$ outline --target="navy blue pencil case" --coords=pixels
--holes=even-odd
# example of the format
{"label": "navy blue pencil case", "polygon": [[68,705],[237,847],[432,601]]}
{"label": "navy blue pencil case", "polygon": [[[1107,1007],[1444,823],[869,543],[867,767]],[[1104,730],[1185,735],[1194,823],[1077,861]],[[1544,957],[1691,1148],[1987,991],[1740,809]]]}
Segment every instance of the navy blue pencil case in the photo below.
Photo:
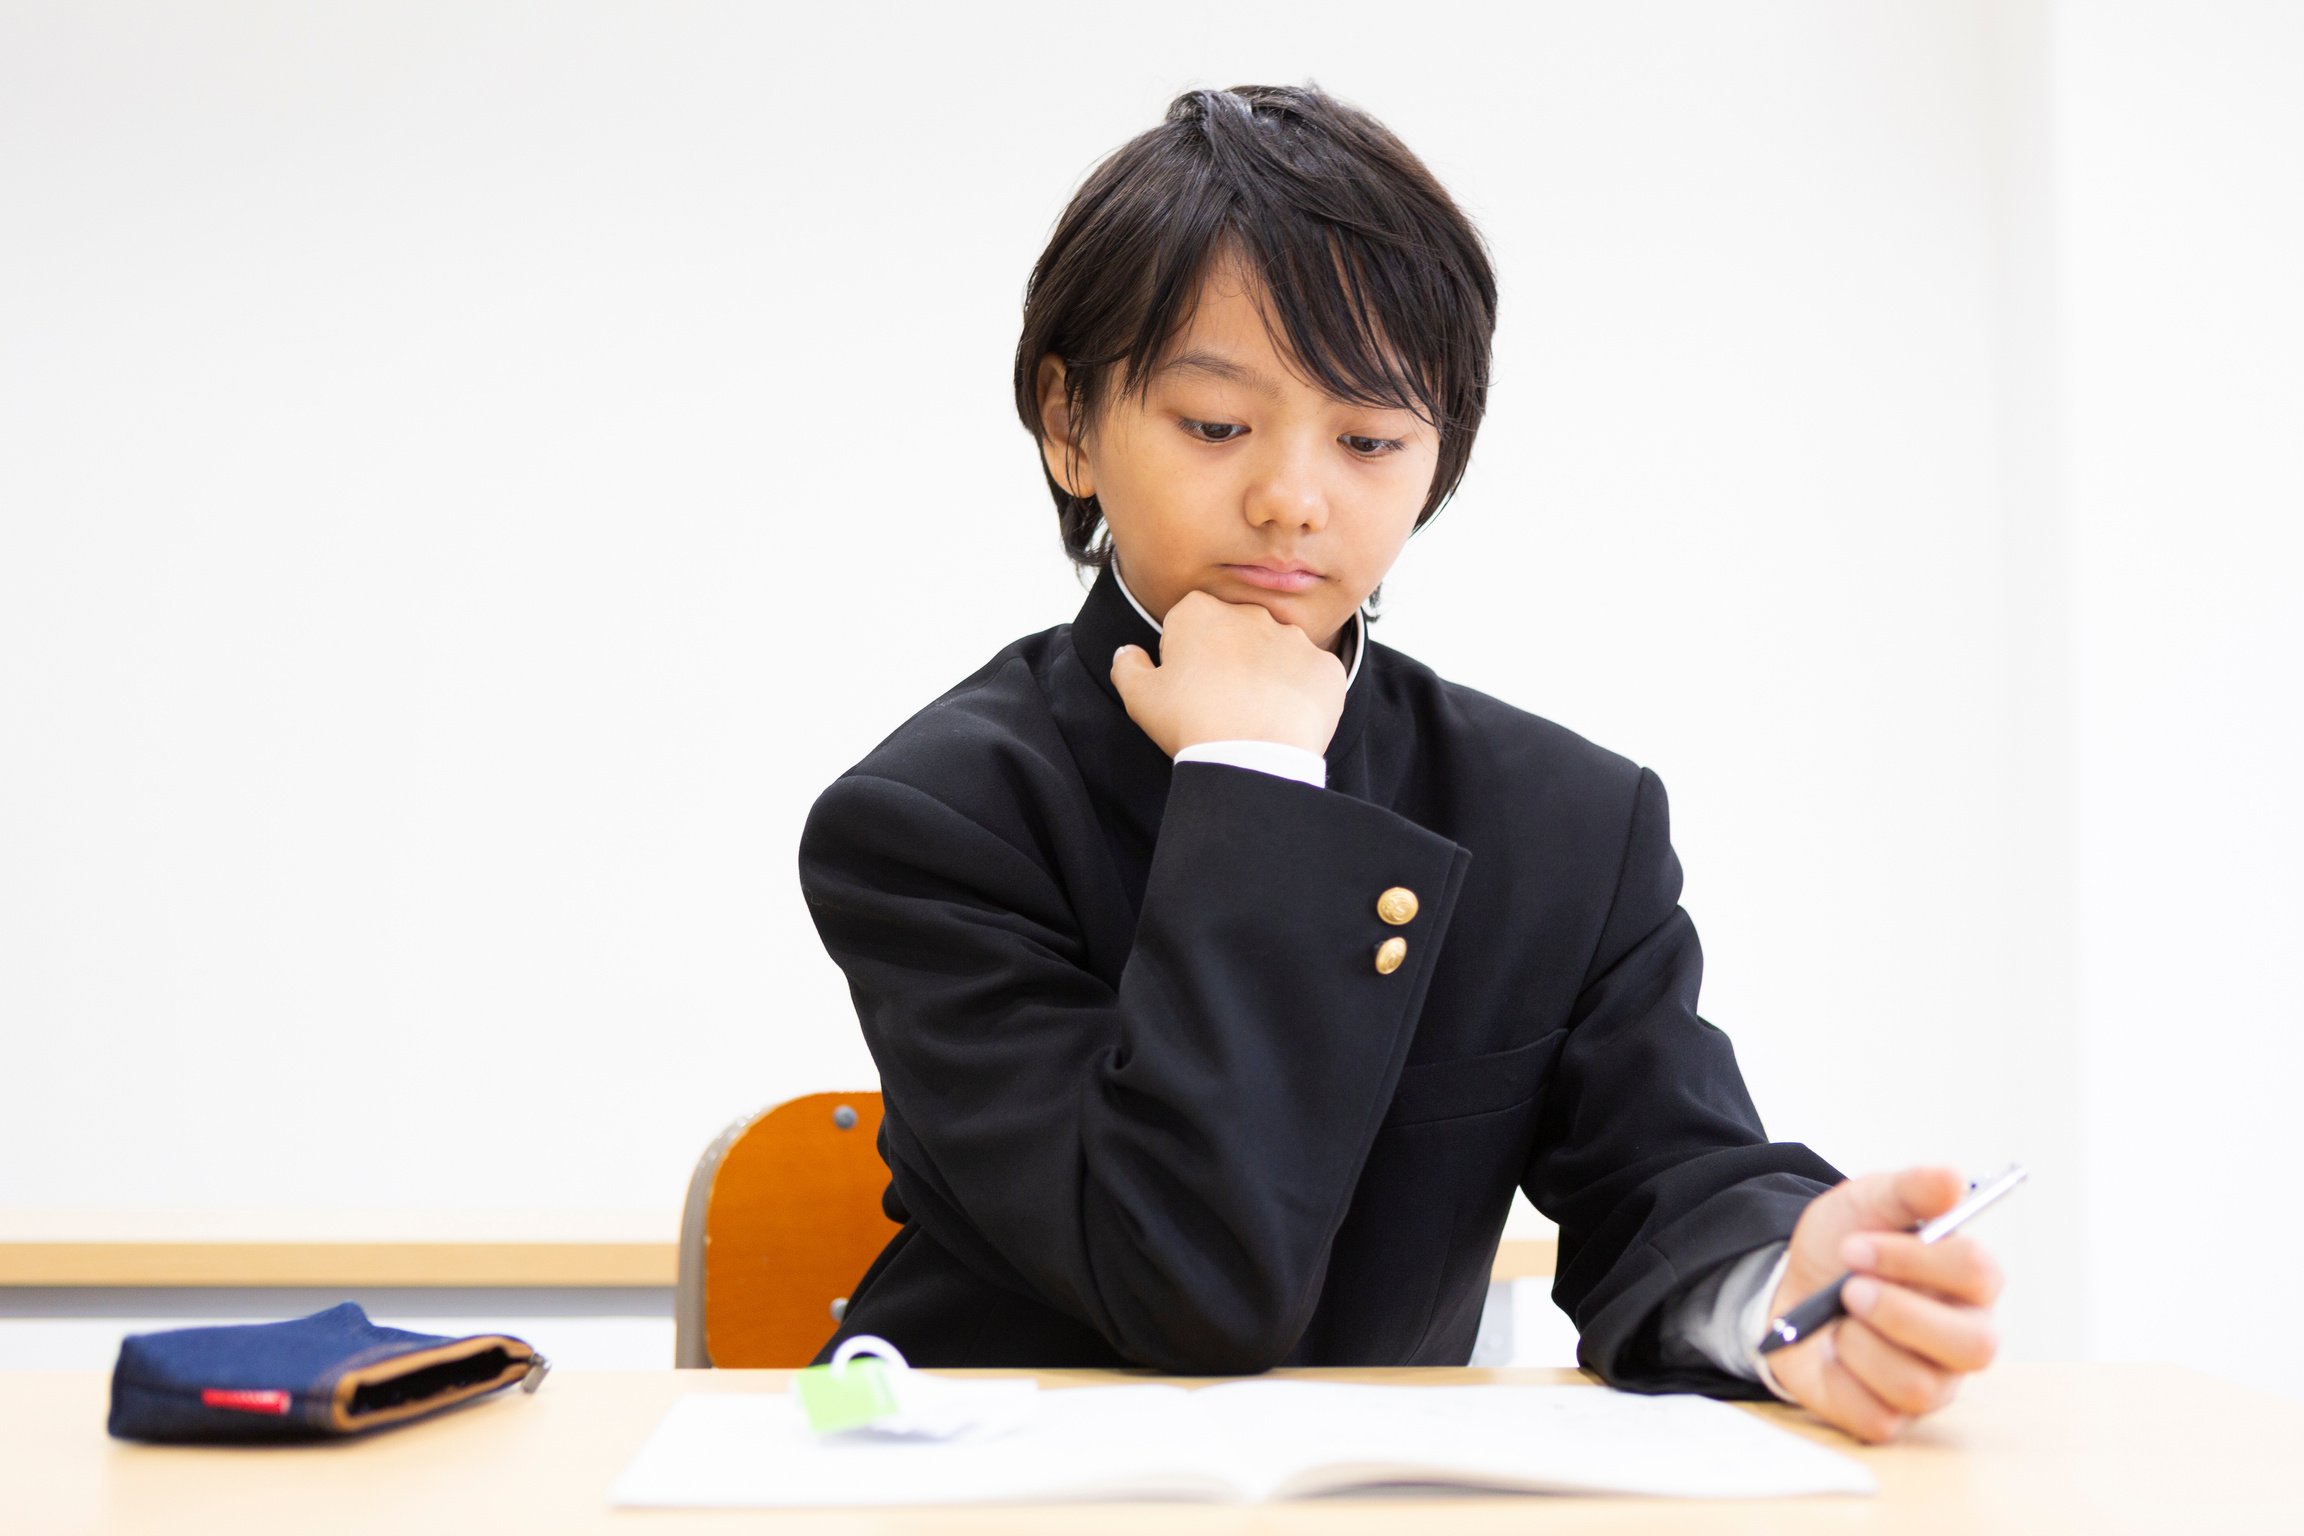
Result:
{"label": "navy blue pencil case", "polygon": [[550,1364],[525,1341],[501,1333],[455,1338],[376,1326],[356,1302],[347,1301],[309,1316],[281,1322],[187,1328],[126,1335],[113,1374],[108,1431],[118,1438],[149,1441],[216,1442],[305,1440],[356,1434],[435,1412],[517,1382],[533,1393]]}

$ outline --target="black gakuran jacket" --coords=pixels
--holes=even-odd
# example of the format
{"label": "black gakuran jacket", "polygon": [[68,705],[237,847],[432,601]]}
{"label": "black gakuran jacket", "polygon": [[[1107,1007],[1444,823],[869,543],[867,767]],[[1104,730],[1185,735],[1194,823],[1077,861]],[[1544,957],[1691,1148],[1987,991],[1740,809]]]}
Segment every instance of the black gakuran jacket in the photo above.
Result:
{"label": "black gakuran jacket", "polygon": [[1016,641],[886,739],[815,802],[800,842],[801,886],[824,944],[846,975],[884,1093],[885,1210],[901,1229],[855,1287],[837,1335],[877,1334],[926,1366],[1113,1367],[1240,1374],[1283,1364],[1464,1364],[1515,1186],[1561,1229],[1553,1296],[1578,1326],[1583,1364],[1625,1387],[1765,1397],[1759,1384],[1659,1359],[1659,1312],[1711,1269],[1790,1233],[1804,1204],[1841,1176],[1802,1145],[1767,1141],[1724,1034],[1696,1014],[1701,961],[1656,775],[1547,721],[1441,677],[1402,653],[1369,641],[1327,754],[1327,789],[1223,763],[1175,763],[1131,721],[1108,677],[1113,650],[1132,642],[1158,658],[1159,636],[1104,570],[1074,621]]}

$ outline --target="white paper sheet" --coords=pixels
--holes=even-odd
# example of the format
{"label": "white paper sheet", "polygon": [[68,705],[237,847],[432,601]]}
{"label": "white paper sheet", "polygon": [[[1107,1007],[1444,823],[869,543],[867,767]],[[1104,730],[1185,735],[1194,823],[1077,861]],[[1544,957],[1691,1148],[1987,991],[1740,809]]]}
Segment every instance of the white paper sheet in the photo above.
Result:
{"label": "white paper sheet", "polygon": [[1592,1387],[1391,1387],[1257,1380],[1193,1390],[1155,1384],[1042,1391],[1030,1417],[1006,1436],[961,1443],[905,1443],[859,1437],[816,1438],[788,1394],[698,1393],[677,1400],[610,1490],[612,1505],[659,1507],[827,1507],[1162,1497],[1238,1501],[1293,1496],[1363,1478],[1511,1490],[1717,1497],[1876,1492],[1867,1467],[1724,1404],[1695,1396],[1644,1397]]}

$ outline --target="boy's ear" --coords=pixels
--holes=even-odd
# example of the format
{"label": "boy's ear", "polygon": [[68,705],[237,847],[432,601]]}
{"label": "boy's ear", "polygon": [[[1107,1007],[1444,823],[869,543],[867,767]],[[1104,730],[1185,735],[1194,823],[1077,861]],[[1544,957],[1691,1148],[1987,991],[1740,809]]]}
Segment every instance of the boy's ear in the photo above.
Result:
{"label": "boy's ear", "polygon": [[1051,476],[1071,495],[1082,500],[1094,495],[1093,477],[1082,451],[1081,435],[1075,430],[1067,404],[1065,391],[1066,369],[1063,359],[1051,351],[1041,358],[1036,369],[1035,388],[1040,410],[1042,448]]}

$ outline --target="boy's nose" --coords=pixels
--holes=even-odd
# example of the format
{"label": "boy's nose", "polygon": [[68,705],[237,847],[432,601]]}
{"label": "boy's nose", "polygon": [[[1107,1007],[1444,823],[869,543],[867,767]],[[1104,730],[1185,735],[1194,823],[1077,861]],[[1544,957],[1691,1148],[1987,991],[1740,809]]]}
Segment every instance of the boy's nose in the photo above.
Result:
{"label": "boy's nose", "polygon": [[1313,467],[1299,454],[1289,454],[1265,467],[1251,483],[1247,491],[1245,508],[1249,521],[1256,526],[1276,525],[1314,532],[1324,528],[1328,514],[1328,497]]}

